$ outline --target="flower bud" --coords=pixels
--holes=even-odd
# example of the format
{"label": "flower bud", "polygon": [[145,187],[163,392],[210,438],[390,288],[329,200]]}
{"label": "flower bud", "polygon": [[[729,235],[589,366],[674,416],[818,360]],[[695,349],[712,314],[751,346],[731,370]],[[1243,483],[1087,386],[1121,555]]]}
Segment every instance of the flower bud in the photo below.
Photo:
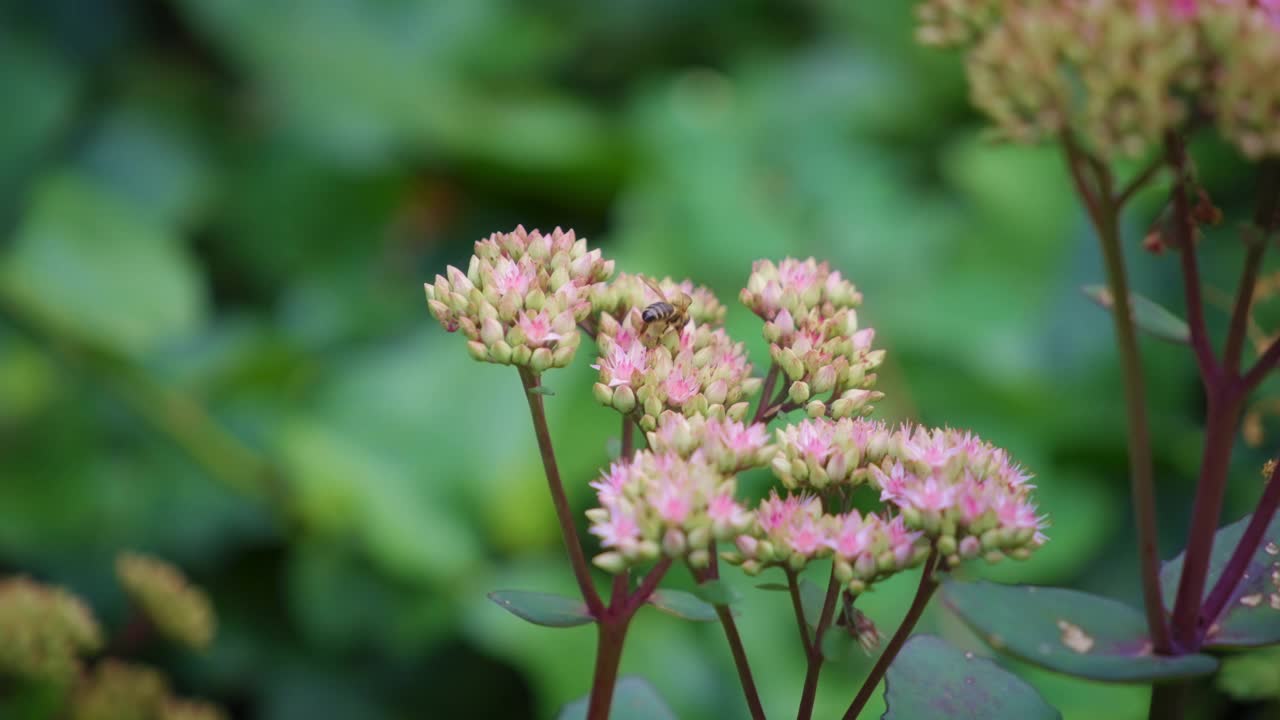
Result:
{"label": "flower bud", "polygon": [[503,340],[497,340],[489,349],[489,356],[495,362],[502,364],[510,364],[513,354],[512,348]]}
{"label": "flower bud", "polygon": [[821,400],[813,400],[806,405],[805,408],[807,415],[811,418],[818,418],[822,417],[826,414],[827,406]]}
{"label": "flower bud", "polygon": [[[614,391],[608,386],[603,383],[596,382],[593,386],[593,395],[597,402],[603,405],[611,405],[613,402]],[[632,400],[634,404],[634,396]]]}
{"label": "flower bud", "polygon": [[664,535],[662,544],[663,552],[669,557],[676,558],[680,557],[684,554],[687,547],[685,534],[678,529],[674,528],[669,528]]}
{"label": "flower bud", "polygon": [[553,363],[553,357],[550,351],[546,348],[539,347],[533,350],[530,360],[530,368],[536,373],[541,373],[552,367]]}
{"label": "flower bud", "polygon": [[688,561],[691,566],[696,569],[704,569],[710,566],[710,552],[706,549],[698,549],[690,552],[688,556]]}
{"label": "flower bud", "polygon": [[802,381],[796,381],[791,384],[789,390],[789,397],[791,401],[797,404],[803,404],[809,399],[810,393],[809,385]]}
{"label": "flower bud", "polygon": [[628,385],[622,385],[614,389],[612,395],[612,404],[615,409],[624,414],[629,414],[636,408],[636,398],[634,393]]}
{"label": "flower bud", "polygon": [[611,574],[618,574],[627,568],[628,564],[626,560],[620,553],[611,551],[602,553],[594,557],[592,561],[596,566]]}

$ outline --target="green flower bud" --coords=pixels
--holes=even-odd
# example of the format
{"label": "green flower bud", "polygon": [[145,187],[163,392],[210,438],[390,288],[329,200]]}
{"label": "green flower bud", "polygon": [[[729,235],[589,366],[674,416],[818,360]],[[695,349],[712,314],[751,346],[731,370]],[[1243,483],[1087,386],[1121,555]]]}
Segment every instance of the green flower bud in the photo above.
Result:
{"label": "green flower bud", "polygon": [[803,404],[809,399],[810,395],[809,385],[802,381],[796,381],[791,384],[789,388],[788,395],[792,402],[798,404]]}
{"label": "green flower bud", "polygon": [[510,364],[512,358],[513,352],[512,348],[503,340],[499,340],[489,348],[489,358],[495,362],[502,364]]}
{"label": "green flower bud", "polygon": [[636,396],[629,386],[621,385],[616,388],[612,394],[612,404],[615,409],[624,414],[629,414],[636,408]]}
{"label": "green flower bud", "polygon": [[811,418],[818,418],[823,417],[826,413],[827,406],[821,400],[813,400],[806,405],[805,408],[807,415]]}
{"label": "green flower bud", "polygon": [[537,373],[544,372],[552,367],[554,359],[550,351],[546,348],[537,348],[532,351],[529,365],[532,370]]}
{"label": "green flower bud", "polygon": [[[608,386],[603,383],[596,382],[593,386],[593,395],[597,402],[606,406],[612,405],[613,401],[614,391]],[[634,396],[631,401],[634,405]]]}

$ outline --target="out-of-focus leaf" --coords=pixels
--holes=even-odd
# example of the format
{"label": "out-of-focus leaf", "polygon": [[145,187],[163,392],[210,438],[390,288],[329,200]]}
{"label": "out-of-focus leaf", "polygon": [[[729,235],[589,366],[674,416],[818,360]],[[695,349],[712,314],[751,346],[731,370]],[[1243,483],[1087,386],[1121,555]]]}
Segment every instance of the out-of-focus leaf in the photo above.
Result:
{"label": "out-of-focus leaf", "polygon": [[0,280],[6,293],[40,319],[119,352],[136,356],[155,349],[162,343],[187,336],[202,323],[205,310],[204,284],[196,266],[176,238],[139,210],[114,198],[106,190],[78,175],[65,173],[46,177],[34,191],[13,247],[0,261]]}
{"label": "out-of-focus leaf", "polygon": [[1280,699],[1280,648],[1273,647],[1224,658],[1221,669],[1216,678],[1217,687],[1236,700],[1242,702],[1253,702]]}
{"label": "out-of-focus leaf", "polygon": [[938,717],[953,720],[1054,720],[1062,716],[1044,701],[1033,687],[989,660],[975,657],[972,653],[963,653],[941,639],[930,635],[915,635],[907,641],[887,671],[885,697],[887,708],[883,720],[931,720]]}
{"label": "out-of-focus leaf", "polygon": [[825,604],[826,590],[814,582],[802,577],[799,581],[799,590],[806,623],[813,629],[817,627]]}
{"label": "out-of-focus leaf", "polygon": [[1136,682],[1211,674],[1217,667],[1217,660],[1206,655],[1160,656],[1152,653],[1144,616],[1137,610],[1111,599],[1067,589],[1024,586],[1010,586],[984,582],[968,583],[952,581],[943,586],[943,601],[993,647],[1007,652],[1028,662],[1072,675],[1111,682]]}
{"label": "out-of-focus leaf", "polygon": [[694,594],[704,601],[713,605],[732,605],[741,599],[741,595],[731,586],[720,579],[700,583],[694,590]]}
{"label": "out-of-focus leaf", "polygon": [[[1268,527],[1256,552],[1247,565],[1241,581],[1229,597],[1221,615],[1211,625],[1205,636],[1205,647],[1252,647],[1280,643],[1280,516],[1276,516]],[[1217,581],[1253,516],[1248,516],[1219,529],[1215,535],[1206,582],[1206,595]],[[1162,566],[1161,579],[1166,605],[1172,607],[1177,593],[1185,552],[1180,554]]]}
{"label": "out-of-focus leaf", "polygon": [[647,603],[664,612],[680,618],[697,622],[715,622],[718,618],[714,607],[690,593],[682,591],[669,589],[661,589],[653,592]]}
{"label": "out-of-focus leaf", "polygon": [[[648,682],[639,677],[629,676],[619,678],[615,686],[609,713],[611,720],[675,720],[676,716]],[[565,706],[557,716],[557,720],[578,720],[586,717],[590,699],[589,695]]]}
{"label": "out-of-focus leaf", "polygon": [[492,591],[487,595],[492,601],[509,612],[532,623],[549,627],[572,627],[593,622],[593,618],[582,601],[558,595],[536,592],[515,590]]}
{"label": "out-of-focus leaf", "polygon": [[858,646],[856,639],[850,635],[844,627],[831,626],[824,634],[820,644],[820,648],[823,656],[826,660],[834,662],[844,662]]}
{"label": "out-of-focus leaf", "polygon": [[[1173,343],[1186,344],[1190,342],[1190,329],[1185,321],[1160,305],[1140,294],[1130,292],[1133,321],[1136,327],[1155,337]],[[1114,299],[1108,287],[1098,285],[1092,285],[1082,288],[1083,292],[1100,306],[1110,311],[1114,306]]]}
{"label": "out-of-focus leaf", "polygon": [[787,585],[780,583],[762,583],[756,585],[755,588],[773,592],[788,592],[789,590]]}
{"label": "out-of-focus leaf", "polygon": [[[0,192],[11,193],[13,183],[35,168],[40,154],[49,151],[58,133],[66,131],[75,96],[77,79],[71,66],[59,58],[56,53],[5,27],[0,29],[0,97],[4,97],[7,106],[22,111],[8,113],[0,137]],[[7,204],[12,198],[6,197],[0,200],[0,208]]]}

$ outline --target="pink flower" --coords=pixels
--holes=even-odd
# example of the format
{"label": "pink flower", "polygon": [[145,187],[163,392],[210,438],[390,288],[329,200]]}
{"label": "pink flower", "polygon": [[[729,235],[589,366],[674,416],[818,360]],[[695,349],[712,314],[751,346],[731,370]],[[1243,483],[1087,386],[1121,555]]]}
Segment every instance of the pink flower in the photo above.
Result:
{"label": "pink flower", "polygon": [[874,515],[870,515],[865,519],[855,510],[841,517],[840,529],[828,541],[828,546],[844,559],[853,559],[865,552],[871,547],[878,524]]}
{"label": "pink flower", "polygon": [[701,391],[701,386],[692,368],[688,365],[682,363],[673,368],[671,373],[664,382],[663,386],[669,402],[676,407],[681,407]]}
{"label": "pink flower", "polygon": [[798,519],[794,519],[788,533],[788,543],[793,551],[802,555],[811,556],[827,544],[827,538],[822,528],[813,516],[805,516]]}
{"label": "pink flower", "polygon": [[748,425],[733,421],[723,421],[709,426],[715,440],[721,444],[725,450],[735,453],[753,453],[764,447],[768,440],[768,434],[764,424],[759,423]]}
{"label": "pink flower", "polygon": [[877,465],[870,466],[872,475],[881,489],[880,502],[893,502],[900,505],[908,481],[908,477],[905,469],[900,462],[895,462],[889,474],[885,474]]}
{"label": "pink flower", "polygon": [[594,369],[600,370],[608,386],[630,385],[636,380],[636,376],[643,373],[647,367],[648,357],[648,351],[643,345],[637,342],[627,346],[620,342],[616,342],[610,346],[605,355],[598,363],[590,366]]}
{"label": "pink flower", "polygon": [[903,491],[901,499],[902,504],[908,505],[922,511],[929,511],[942,512],[954,505],[956,492],[954,487],[934,476],[931,476],[921,482],[908,484]]}
{"label": "pink flower", "polygon": [[602,506],[610,507],[616,504],[622,497],[623,489],[630,478],[629,469],[629,463],[620,461],[612,464],[607,472],[603,472],[600,479],[589,483],[597,492],[597,496]]}
{"label": "pink flower", "polygon": [[900,564],[905,564],[914,552],[914,545],[923,533],[918,531],[910,531],[906,528],[903,516],[898,516],[884,526],[886,538],[896,561]]}
{"label": "pink flower", "polygon": [[708,504],[707,515],[714,522],[736,526],[744,524],[745,510],[737,503],[732,494],[726,492],[715,495]]}
{"label": "pink flower", "polygon": [[522,313],[517,321],[517,325],[525,336],[526,342],[530,347],[538,347],[543,346],[549,342],[559,340],[561,336],[552,330],[552,321],[546,312],[540,311],[532,316],[527,312]]}
{"label": "pink flower", "polygon": [[810,289],[819,282],[820,278],[819,266],[813,258],[803,261],[787,258],[781,262],[778,269],[780,282],[786,289],[794,289],[797,293],[802,293]]}
{"label": "pink flower", "polygon": [[639,528],[633,517],[627,512],[623,512],[618,508],[611,508],[609,518],[606,522],[593,524],[589,531],[601,538],[601,546],[606,547],[621,547],[631,544],[640,540]]}
{"label": "pink flower", "polygon": [[494,289],[501,295],[513,295],[522,297],[528,293],[531,286],[536,279],[536,270],[532,262],[516,262],[507,257],[499,257],[494,266],[492,280]]}
{"label": "pink flower", "polygon": [[808,458],[819,464],[823,463],[833,450],[833,439],[831,429],[832,425],[809,420],[800,423],[795,432],[794,442],[798,449]]}

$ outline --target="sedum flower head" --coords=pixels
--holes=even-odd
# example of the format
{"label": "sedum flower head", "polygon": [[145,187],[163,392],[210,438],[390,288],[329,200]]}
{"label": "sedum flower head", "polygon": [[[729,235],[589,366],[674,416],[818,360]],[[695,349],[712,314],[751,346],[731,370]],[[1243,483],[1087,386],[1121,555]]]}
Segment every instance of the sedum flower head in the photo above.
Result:
{"label": "sedum flower head", "polygon": [[1030,475],[1010,459],[1006,451],[986,443],[973,434],[953,430],[903,426],[894,436],[894,449],[879,465],[871,467],[872,484],[880,490],[882,500],[898,508],[908,527],[924,532],[952,562],[981,554],[993,563],[1007,555],[1023,559],[1047,540],[1042,531],[1048,521],[1039,513],[1031,495]]}
{"label": "sedum flower head", "polygon": [[774,473],[787,489],[806,487],[820,491],[833,484],[865,484],[868,475],[867,464],[881,462],[888,450],[891,433],[883,423],[862,418],[833,420],[820,418],[804,420],[797,424],[779,428],[776,432],[778,450],[771,463]]}
{"label": "sedum flower head", "polygon": [[747,285],[740,293],[740,301],[765,321],[772,321],[783,309],[795,316],[802,316],[815,309],[826,315],[832,315],[839,308],[854,308],[861,304],[862,295],[837,271],[833,271],[827,262],[818,262],[813,257],[803,260],[787,258],[775,265],[771,260],[759,260],[754,263]]}
{"label": "sedum flower head", "polygon": [[527,366],[537,372],[570,364],[580,340],[577,324],[590,315],[592,292],[613,273],[613,261],[604,261],[599,250],[587,250],[586,241],[558,228],[548,235],[519,227],[511,233],[496,233],[477,242],[466,274],[450,265],[446,274],[425,287],[430,312],[450,332],[461,329],[467,337],[469,352],[480,361]]}
{"label": "sedum flower head", "polygon": [[642,276],[625,273],[620,273],[608,284],[596,285],[592,293],[592,301],[595,312],[609,314],[620,321],[633,310],[642,310],[650,305],[661,301],[670,302],[682,294],[688,296],[691,302],[687,310],[688,317],[698,324],[719,326],[723,324],[727,310],[710,290],[703,286],[696,286],[688,279],[678,282],[668,277],[655,281],[664,293],[661,297],[646,283]]}
{"label": "sedum flower head", "polygon": [[214,635],[215,618],[210,601],[204,592],[190,584],[178,569],[161,560],[134,553],[122,553],[116,559],[116,574],[129,595],[152,624],[166,637],[193,649],[205,649]]}
{"label": "sedum flower head", "polygon": [[68,682],[80,671],[80,656],[97,650],[102,644],[101,630],[89,609],[76,597],[62,590],[19,577],[0,581],[0,672],[57,682]]}
{"label": "sedum flower head", "polygon": [[916,37],[920,44],[944,48],[949,48],[970,45],[984,35],[991,26],[997,23],[1006,2],[1002,0],[925,0],[917,5],[916,12],[918,23]]}
{"label": "sedum flower head", "polygon": [[654,560],[661,554],[673,558],[687,558],[696,565],[706,564],[716,539],[728,539],[744,531],[751,524],[751,515],[735,500],[736,480],[720,472],[700,451],[685,457],[674,451],[663,452],[641,451],[630,460],[616,462],[591,486],[596,490],[600,506],[587,512],[591,525],[590,532],[599,537],[605,551],[593,561],[607,571],[616,572],[630,565]]}
{"label": "sedum flower head", "polygon": [[1003,19],[991,27],[970,53],[967,64],[972,101],[991,118],[1002,138],[1018,142],[1036,142],[1055,139],[1065,131],[1072,131],[1103,157],[1141,155],[1167,131],[1181,127],[1189,118],[1194,105],[1194,93],[1204,84],[1206,61],[1198,29],[1179,2],[1147,0],[1112,0],[1105,2],[1046,0],[1039,2],[1007,2]]}
{"label": "sedum flower head", "polygon": [[226,720],[226,716],[219,707],[205,701],[179,699],[171,698],[164,703],[158,715],[158,720]]}
{"label": "sedum flower head", "polygon": [[119,720],[123,718],[137,718],[141,720],[158,717],[169,695],[169,688],[165,679],[157,670],[112,659],[106,659],[95,664],[93,670],[82,679],[72,699],[70,717],[74,720]]}
{"label": "sedum flower head", "polygon": [[594,391],[597,400],[637,419],[646,432],[655,429],[662,412],[670,411],[689,416],[729,417],[740,420],[747,412],[749,398],[760,388],[760,380],[753,377],[742,344],[733,342],[722,328],[713,328],[690,321],[682,330],[666,332],[657,344],[646,338],[640,311],[632,309],[621,322],[606,314],[601,315],[597,336],[601,356],[592,367],[600,372]]}
{"label": "sedum flower head", "polygon": [[1235,2],[1205,6],[1204,21],[1220,61],[1213,75],[1212,102],[1220,132],[1251,159],[1280,155],[1280,79],[1275,71],[1280,65],[1280,0],[1265,0],[1253,3]]}
{"label": "sedum flower head", "polygon": [[728,474],[735,474],[754,467],[761,467],[769,463],[775,449],[769,442],[770,436],[764,424],[748,424],[726,418],[709,418],[699,415],[689,417],[666,410],[661,415],[657,429],[647,434],[650,449],[657,453],[674,452],[687,459],[697,452],[721,472]]}

